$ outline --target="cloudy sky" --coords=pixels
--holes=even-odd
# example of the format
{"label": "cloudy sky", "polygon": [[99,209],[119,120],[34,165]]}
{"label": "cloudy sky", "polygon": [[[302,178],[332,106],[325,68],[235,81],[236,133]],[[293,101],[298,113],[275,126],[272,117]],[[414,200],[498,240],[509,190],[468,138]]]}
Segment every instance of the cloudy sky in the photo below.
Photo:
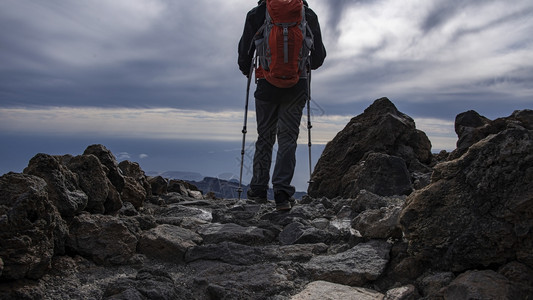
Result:
{"label": "cloudy sky", "polygon": [[[0,0],[0,172],[21,171],[31,157],[38,152],[57,154],[80,152],[91,143],[104,143],[120,158],[138,161],[145,170],[162,171],[176,170],[201,172],[212,177],[222,173],[237,173],[246,83],[236,64],[236,50],[247,11],[257,3],[251,0],[208,1],[144,0]],[[452,125],[457,114],[472,109],[491,119],[507,116],[517,109],[533,108],[533,2],[526,0],[309,0],[310,7],[318,14],[328,55],[322,68],[313,73],[313,141],[318,152],[353,117],[359,114],[376,99],[386,96],[403,112],[414,118],[418,128],[426,132],[432,142],[434,151],[454,149],[456,140]],[[306,163],[306,145],[299,150],[300,165]],[[253,129],[254,119],[252,102],[249,120]],[[251,143],[255,139],[252,128],[246,139]],[[222,165],[212,161],[232,161]],[[305,144],[305,134],[300,141]]]}

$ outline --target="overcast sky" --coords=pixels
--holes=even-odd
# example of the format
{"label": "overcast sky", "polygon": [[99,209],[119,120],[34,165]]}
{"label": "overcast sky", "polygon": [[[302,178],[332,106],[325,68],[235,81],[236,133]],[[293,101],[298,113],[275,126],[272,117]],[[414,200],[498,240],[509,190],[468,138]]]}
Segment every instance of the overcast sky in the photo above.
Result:
{"label": "overcast sky", "polygon": [[[0,0],[0,134],[87,136],[238,141],[241,137],[246,81],[237,68],[237,47],[246,14],[257,2],[253,0],[195,1],[156,0]],[[313,111],[315,143],[326,143],[353,117],[359,114],[376,99],[386,96],[403,112],[414,118],[418,127],[427,133],[435,149],[454,150],[456,138],[452,128],[456,114],[472,109],[492,119],[507,116],[517,109],[533,108],[533,2],[529,0],[353,0],[308,0],[310,6],[318,15],[328,56],[323,67],[313,73]],[[252,105],[249,125],[254,126]]]}

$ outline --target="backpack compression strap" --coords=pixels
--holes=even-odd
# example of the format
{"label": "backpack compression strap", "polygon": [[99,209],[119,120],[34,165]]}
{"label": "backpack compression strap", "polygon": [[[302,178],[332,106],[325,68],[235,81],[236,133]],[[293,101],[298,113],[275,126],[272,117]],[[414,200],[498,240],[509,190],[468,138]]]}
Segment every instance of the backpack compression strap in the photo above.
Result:
{"label": "backpack compression strap", "polygon": [[[266,13],[266,20],[267,24],[271,23],[277,26],[282,27],[283,33],[283,38],[284,46],[283,44],[284,54],[284,63],[288,63],[288,55],[289,57],[288,50],[288,32],[289,34],[288,28],[291,27],[295,26],[299,24],[298,22],[284,23],[273,23],[270,15],[267,8]],[[302,14],[305,14],[305,9],[303,6],[302,10]]]}

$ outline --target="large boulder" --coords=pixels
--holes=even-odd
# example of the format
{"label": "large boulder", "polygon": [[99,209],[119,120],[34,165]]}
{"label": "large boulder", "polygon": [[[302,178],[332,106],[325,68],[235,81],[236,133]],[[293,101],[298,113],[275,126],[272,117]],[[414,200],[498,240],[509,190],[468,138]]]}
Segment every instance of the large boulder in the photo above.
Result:
{"label": "large boulder", "polygon": [[369,282],[377,279],[384,271],[389,261],[389,253],[392,246],[384,241],[373,241],[366,243],[362,243],[344,252],[333,255],[326,255],[313,257],[309,262],[302,266],[310,273],[312,278],[316,280],[323,280],[336,283],[357,286],[361,286]]}
{"label": "large boulder", "polygon": [[27,168],[24,169],[24,173],[40,177],[46,181],[49,198],[64,218],[70,219],[75,215],[84,210],[88,202],[88,197],[79,187],[78,179],[77,175],[60,163],[60,159],[50,155],[41,153],[34,156],[30,161]]}
{"label": "large boulder", "polygon": [[103,299],[112,299],[116,300],[121,299],[127,300],[138,299],[194,299],[192,291],[183,286],[179,282],[175,282],[171,274],[162,269],[150,268],[145,268],[140,270],[134,278],[128,277],[119,277],[105,288]]}
{"label": "large boulder", "polygon": [[139,242],[139,252],[151,257],[161,260],[179,263],[184,261],[185,254],[189,248],[196,246],[202,242],[201,236],[190,230],[173,225],[163,224],[144,232],[141,236]]}
{"label": "large boulder", "polygon": [[47,185],[43,179],[32,175],[9,173],[0,177],[0,258],[3,262],[3,269],[0,276],[0,280],[14,280],[26,278],[35,279],[42,277],[51,264],[51,260],[54,254],[54,236],[58,227],[62,220],[56,208],[48,198]]}
{"label": "large boulder", "polygon": [[90,154],[88,155],[80,155],[76,156],[66,155],[61,158],[63,164],[64,164],[73,172],[78,175],[80,187],[88,197],[88,201],[86,211],[93,213],[104,213],[111,214],[116,212],[123,206],[118,192],[115,187],[108,178],[104,167],[96,156]]}
{"label": "large boulder", "polygon": [[105,166],[106,174],[109,179],[120,194],[125,184],[123,175],[121,170],[118,166],[117,160],[110,150],[109,150],[104,146],[99,144],[95,144],[87,147],[83,154],[86,155],[93,155],[97,157],[103,166]]}
{"label": "large boulder", "polygon": [[460,114],[456,116],[455,125],[455,130],[458,137],[457,147],[450,155],[449,159],[456,159],[465,153],[470,146],[490,135],[498,133],[509,127],[518,126],[522,126],[530,130],[533,128],[533,110],[526,109],[513,112],[509,117],[499,118],[493,121],[483,116],[472,110]]}
{"label": "large boulder", "polygon": [[409,241],[409,253],[423,261],[428,261],[445,270],[460,271],[476,268],[496,267],[515,259],[533,268],[533,127],[533,111],[520,111],[505,119],[501,119],[483,126],[502,128],[499,132],[489,135],[470,146],[464,154],[455,159],[435,166],[430,185],[410,195],[400,217],[400,222],[405,236]]}
{"label": "large boulder", "polygon": [[[140,187],[145,190],[144,195],[145,193],[145,198],[151,195],[151,186],[146,176],[144,171],[143,171],[138,163],[125,160],[125,161],[120,162],[118,166],[124,175],[125,176],[125,180],[129,177]],[[125,195],[123,190],[123,201],[128,201]]]}
{"label": "large boulder", "polygon": [[[357,195],[358,190],[365,188],[365,185],[354,184],[356,180],[361,180],[361,172],[355,172],[370,153],[380,153],[400,158],[404,161],[409,173],[427,173],[431,170],[426,166],[432,163],[431,144],[425,133],[416,129],[415,123],[412,118],[398,111],[392,102],[385,97],[377,100],[361,114],[353,118],[342,131],[338,133],[334,139],[328,143],[313,172],[312,179],[308,192],[311,197],[320,197],[324,196],[330,198]],[[385,189],[385,195],[390,195],[390,182],[384,182],[381,187],[376,187],[374,191],[378,193]],[[401,187],[411,180],[409,174],[404,174],[404,178],[399,179]],[[406,193],[405,188],[399,188],[398,193]],[[372,182],[373,178],[366,178],[364,182]],[[375,161],[379,165],[388,164]],[[379,180],[385,178],[378,174]]]}
{"label": "large boulder", "polygon": [[365,190],[381,196],[406,195],[410,194],[413,188],[411,183],[409,171],[404,160],[398,157],[381,153],[369,152],[361,160],[358,164],[353,165],[343,177],[342,184],[345,188],[341,196],[345,198],[356,198],[361,190]]}
{"label": "large boulder", "polygon": [[530,294],[518,288],[513,282],[509,281],[506,277],[491,270],[481,270],[483,271],[472,270],[459,275],[450,285],[440,290],[437,294],[436,298],[443,299],[529,299]]}
{"label": "large boulder", "polygon": [[133,233],[129,231],[128,226],[118,218],[113,216],[85,213],[75,217],[70,227],[70,234],[67,242],[67,246],[70,250],[94,261],[95,263],[103,265],[118,265],[130,263],[136,252],[137,242],[137,238]]}

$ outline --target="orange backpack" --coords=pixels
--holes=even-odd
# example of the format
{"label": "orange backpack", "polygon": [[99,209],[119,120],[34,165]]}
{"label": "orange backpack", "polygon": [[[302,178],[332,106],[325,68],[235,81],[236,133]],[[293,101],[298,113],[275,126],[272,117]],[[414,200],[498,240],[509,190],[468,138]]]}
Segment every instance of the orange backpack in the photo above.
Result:
{"label": "orange backpack", "polygon": [[256,34],[254,38],[259,66],[256,72],[257,78],[264,78],[276,87],[285,88],[291,87],[295,85],[301,77],[305,77],[305,73],[313,43],[313,35],[307,23],[305,15],[305,8],[302,0],[266,0],[267,9],[266,10],[265,22]]}

